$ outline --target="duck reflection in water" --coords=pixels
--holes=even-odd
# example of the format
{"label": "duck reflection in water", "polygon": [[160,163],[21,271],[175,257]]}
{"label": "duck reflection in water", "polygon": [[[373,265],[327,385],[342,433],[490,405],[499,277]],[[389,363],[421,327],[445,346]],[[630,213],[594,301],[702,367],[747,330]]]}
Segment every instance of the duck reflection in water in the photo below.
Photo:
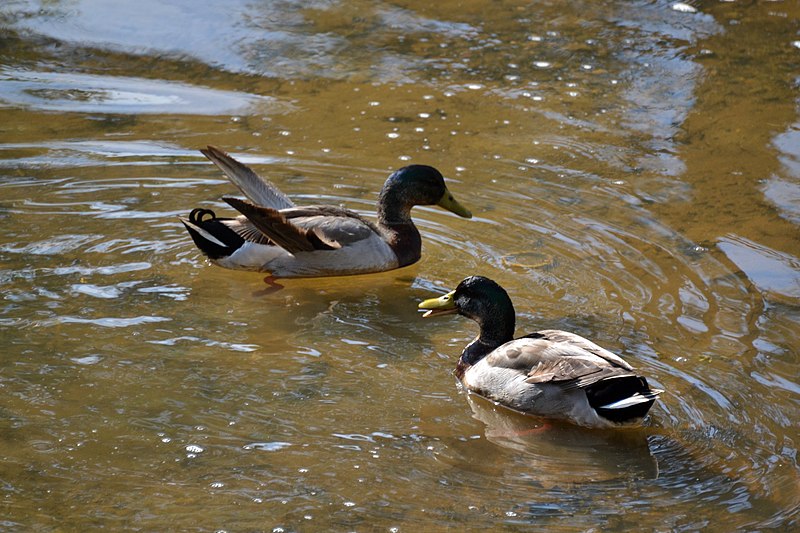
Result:
{"label": "duck reflection in water", "polygon": [[543,486],[549,486],[572,482],[603,481],[615,479],[657,479],[659,474],[658,462],[653,455],[648,442],[648,432],[638,427],[624,431],[590,429],[557,420],[546,420],[519,413],[467,391],[466,396],[475,418],[484,424],[486,439],[493,444],[514,452],[516,459],[524,463],[537,483]]}

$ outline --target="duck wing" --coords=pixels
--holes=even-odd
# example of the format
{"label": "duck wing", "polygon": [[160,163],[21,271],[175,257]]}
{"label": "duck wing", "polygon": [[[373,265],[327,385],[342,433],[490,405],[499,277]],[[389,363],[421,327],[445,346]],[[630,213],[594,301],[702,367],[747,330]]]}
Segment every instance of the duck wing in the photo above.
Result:
{"label": "duck wing", "polygon": [[275,244],[249,220],[245,216],[240,216],[232,219],[222,220],[225,225],[235,232],[246,241],[263,245],[271,245]]}
{"label": "duck wing", "polygon": [[300,252],[309,252],[317,250],[332,250],[340,247],[337,243],[328,241],[322,237],[312,228],[305,228],[291,222],[282,211],[257,205],[249,201],[231,197],[222,197],[226,202],[245,216],[250,223],[273,243],[293,254]]}
{"label": "duck wing", "polygon": [[238,161],[222,150],[214,146],[209,145],[206,149],[200,150],[206,157],[222,170],[231,182],[235,184],[244,195],[257,205],[268,207],[278,210],[294,207],[294,203],[269,180],[258,175],[252,169]]}
{"label": "duck wing", "polygon": [[322,205],[320,206],[301,206],[281,211],[290,221],[300,227],[313,231],[322,239],[338,247],[342,247],[354,244],[365,239],[379,237],[382,233],[374,224],[354,212],[344,208],[335,206]]}
{"label": "duck wing", "polygon": [[552,383],[561,385],[565,390],[584,388],[603,380],[614,377],[631,376],[631,372],[617,367],[605,366],[599,366],[592,362],[577,358],[566,358],[556,361],[542,361],[530,370],[525,381],[529,383]]}
{"label": "duck wing", "polygon": [[[380,233],[376,227],[352,211],[334,206],[304,206],[278,210],[256,205],[249,201],[231,197],[222,197],[225,201],[245,216],[250,224],[273,243],[292,253],[338,249],[366,239],[379,237]],[[242,230],[248,225],[242,223]]]}
{"label": "duck wing", "polygon": [[544,330],[509,342],[492,351],[485,359],[487,365],[497,367],[513,369],[524,375],[526,382],[532,384],[549,383],[558,384],[568,389],[575,388],[584,388],[601,380],[616,376],[631,375],[632,367],[619,357],[584,338],[574,334],[557,330]]}
{"label": "duck wing", "polygon": [[561,330],[542,330],[525,336],[525,338],[542,339],[551,343],[561,349],[565,350],[567,355],[576,351],[580,353],[587,352],[603,359],[611,365],[632,371],[633,367],[620,357],[612,352],[581,336],[573,333]]}

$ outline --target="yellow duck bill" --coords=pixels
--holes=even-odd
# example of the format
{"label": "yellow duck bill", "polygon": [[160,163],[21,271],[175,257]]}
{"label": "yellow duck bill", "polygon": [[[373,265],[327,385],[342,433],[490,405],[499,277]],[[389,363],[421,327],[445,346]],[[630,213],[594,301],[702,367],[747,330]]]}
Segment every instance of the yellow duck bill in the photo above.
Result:
{"label": "yellow duck bill", "polygon": [[450,291],[449,293],[437,298],[432,298],[419,303],[418,308],[426,311],[423,315],[424,318],[457,313],[457,309],[453,297],[455,291]]}

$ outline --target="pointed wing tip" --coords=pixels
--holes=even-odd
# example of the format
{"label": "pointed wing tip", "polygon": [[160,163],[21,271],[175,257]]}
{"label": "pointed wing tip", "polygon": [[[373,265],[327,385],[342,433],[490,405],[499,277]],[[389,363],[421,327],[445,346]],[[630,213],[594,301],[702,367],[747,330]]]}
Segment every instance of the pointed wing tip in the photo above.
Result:
{"label": "pointed wing tip", "polygon": [[[253,222],[253,216],[256,216],[260,209],[275,211],[264,207],[258,206],[254,203],[248,200],[232,196],[227,196],[222,196],[222,200]],[[263,228],[259,228],[259,231],[264,232]]]}
{"label": "pointed wing tip", "polygon": [[239,210],[239,206],[243,206],[254,205],[247,201],[237,197],[224,195],[222,196],[222,200],[235,209]]}
{"label": "pointed wing tip", "polygon": [[207,158],[213,162],[216,159],[230,158],[230,156],[223,150],[216,146],[212,145],[208,145],[204,148],[198,150]]}

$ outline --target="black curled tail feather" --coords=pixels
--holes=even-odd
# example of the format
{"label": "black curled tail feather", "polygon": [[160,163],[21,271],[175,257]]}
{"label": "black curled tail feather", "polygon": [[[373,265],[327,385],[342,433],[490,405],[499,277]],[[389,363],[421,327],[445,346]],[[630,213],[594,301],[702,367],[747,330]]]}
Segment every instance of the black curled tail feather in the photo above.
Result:
{"label": "black curled tail feather", "polygon": [[208,220],[213,220],[217,218],[214,211],[209,209],[201,208],[194,208],[190,213],[189,217],[189,221],[195,224],[202,224],[204,216],[208,215],[211,218]]}
{"label": "black curled tail feather", "polygon": [[192,210],[187,218],[181,216],[181,220],[198,248],[211,259],[220,259],[229,256],[243,245],[245,241],[242,237],[223,223],[221,219],[217,218],[214,212],[209,209],[197,208]]}
{"label": "black curled tail feather", "polygon": [[[647,413],[654,403],[657,395],[661,392],[652,390],[644,377],[635,375],[625,375],[612,377],[598,381],[585,389],[590,406],[602,417],[616,423],[628,423],[642,419]],[[624,400],[628,400],[626,405],[622,407],[609,407]]]}

